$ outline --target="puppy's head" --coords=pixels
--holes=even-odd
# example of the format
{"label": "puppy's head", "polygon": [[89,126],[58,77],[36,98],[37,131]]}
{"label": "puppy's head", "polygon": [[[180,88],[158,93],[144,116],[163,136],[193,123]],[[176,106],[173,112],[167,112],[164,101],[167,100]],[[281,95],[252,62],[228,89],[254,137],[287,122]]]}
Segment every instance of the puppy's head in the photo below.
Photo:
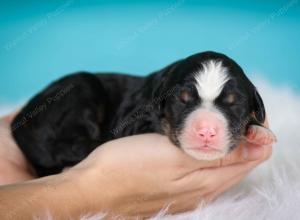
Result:
{"label": "puppy's head", "polygon": [[161,72],[159,85],[153,94],[157,97],[166,95],[170,92],[173,93],[160,102],[159,109],[162,125],[164,131],[176,145],[180,146],[185,152],[198,159],[214,160],[221,157],[228,153],[238,144],[245,133],[248,126],[253,123],[259,125],[263,123],[265,119],[265,109],[261,98],[256,89],[246,76],[238,64],[223,54],[212,52],[205,52],[199,54],[193,55],[170,66]]}

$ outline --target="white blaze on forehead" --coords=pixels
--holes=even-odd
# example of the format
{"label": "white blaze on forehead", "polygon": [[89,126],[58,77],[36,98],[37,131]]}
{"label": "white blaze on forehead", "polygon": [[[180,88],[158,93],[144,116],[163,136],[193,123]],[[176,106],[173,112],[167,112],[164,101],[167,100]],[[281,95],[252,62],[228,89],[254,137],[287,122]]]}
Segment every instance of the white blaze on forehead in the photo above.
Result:
{"label": "white blaze on forehead", "polygon": [[220,94],[225,84],[229,79],[228,73],[227,72],[227,68],[223,66],[221,61],[209,60],[211,61],[206,62],[202,64],[203,68],[203,69],[196,73],[195,76],[196,84],[196,88],[200,97],[204,100],[202,101],[208,102],[212,101],[217,98]]}

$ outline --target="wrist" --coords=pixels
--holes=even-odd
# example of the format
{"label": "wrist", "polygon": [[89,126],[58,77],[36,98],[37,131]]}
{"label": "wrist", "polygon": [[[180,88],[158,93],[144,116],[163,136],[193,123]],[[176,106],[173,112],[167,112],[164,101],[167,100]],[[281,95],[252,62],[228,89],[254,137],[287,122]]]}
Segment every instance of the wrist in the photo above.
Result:
{"label": "wrist", "polygon": [[75,218],[79,216],[84,213],[86,203],[82,203],[83,200],[77,185],[72,175],[67,174],[63,173],[56,175],[50,176],[35,180],[33,181],[40,187],[36,187],[38,196],[35,197],[39,200],[35,201],[40,204],[41,208],[41,212],[39,212],[42,218],[48,213],[55,219],[64,219],[67,217],[71,217]]}
{"label": "wrist", "polygon": [[107,216],[113,216],[120,213],[121,205],[126,201],[123,201],[126,196],[126,190],[122,181],[117,179],[119,177],[114,176],[114,172],[110,169],[106,169],[104,164],[98,165],[93,164],[93,165],[84,166],[71,168],[68,174],[72,180],[73,184],[76,185],[77,191],[79,195],[82,200],[81,204],[85,203],[84,204],[86,212],[85,214],[92,214],[101,212],[107,214]]}
{"label": "wrist", "polygon": [[[80,188],[77,183],[75,178],[72,174],[66,173],[59,174],[41,178],[26,182],[24,182],[24,188],[29,187],[26,189],[22,189],[32,193],[24,201],[28,200],[27,204],[34,208],[35,212],[30,209],[31,214],[34,213],[32,217],[41,218],[45,218],[48,214],[55,219],[78,218],[83,215],[87,213],[88,205],[84,197],[81,192]],[[23,209],[27,211],[27,208]]]}

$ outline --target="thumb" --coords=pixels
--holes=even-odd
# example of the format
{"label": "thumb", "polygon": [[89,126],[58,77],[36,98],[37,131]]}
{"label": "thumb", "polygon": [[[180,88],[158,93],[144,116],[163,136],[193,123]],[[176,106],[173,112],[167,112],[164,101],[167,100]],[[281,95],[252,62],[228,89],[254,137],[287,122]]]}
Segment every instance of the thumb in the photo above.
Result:
{"label": "thumb", "polygon": [[275,134],[268,128],[267,128],[260,126],[255,125],[251,125],[248,129],[245,138],[247,142],[255,144],[259,146],[266,145],[270,145],[276,142],[277,140]]}

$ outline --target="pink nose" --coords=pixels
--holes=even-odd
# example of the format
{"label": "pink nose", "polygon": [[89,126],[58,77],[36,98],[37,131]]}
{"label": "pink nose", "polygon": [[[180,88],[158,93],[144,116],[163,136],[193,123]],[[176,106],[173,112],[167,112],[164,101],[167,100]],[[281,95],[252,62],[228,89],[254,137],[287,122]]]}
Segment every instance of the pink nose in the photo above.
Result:
{"label": "pink nose", "polygon": [[198,135],[202,141],[209,141],[213,140],[217,133],[215,128],[209,127],[202,127],[204,128],[200,128],[198,131]]}

